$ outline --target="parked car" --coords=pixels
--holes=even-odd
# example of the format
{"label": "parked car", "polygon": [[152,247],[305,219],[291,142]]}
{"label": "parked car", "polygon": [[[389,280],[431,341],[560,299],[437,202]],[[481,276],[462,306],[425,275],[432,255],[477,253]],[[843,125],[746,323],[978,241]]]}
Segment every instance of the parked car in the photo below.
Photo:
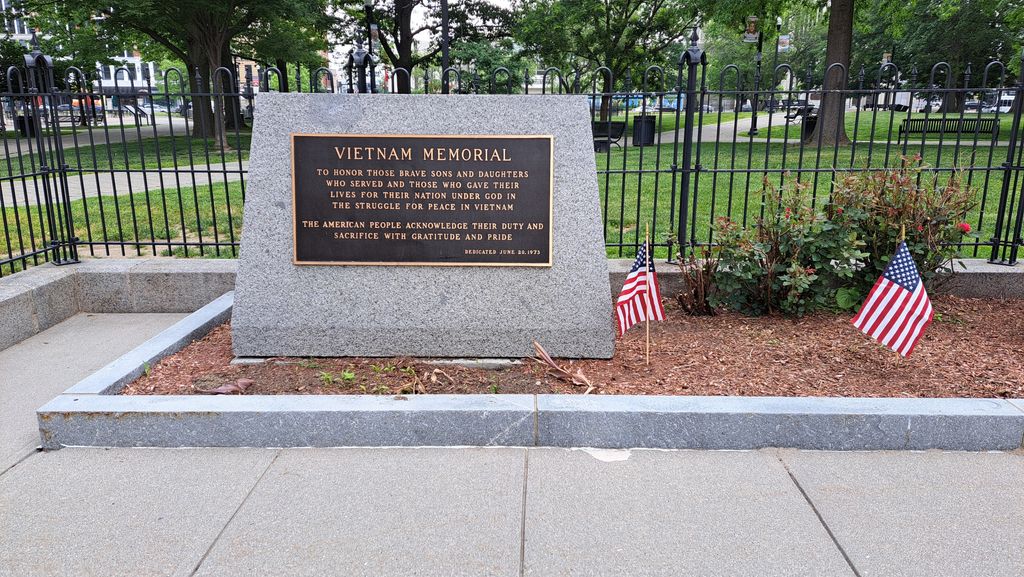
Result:
{"label": "parked car", "polygon": [[983,104],[979,101],[972,100],[965,102],[963,108],[965,112],[976,112],[983,109]]}
{"label": "parked car", "polygon": [[1014,95],[1003,95],[997,100],[982,107],[982,112],[993,113],[999,112],[1003,114],[1008,113],[1011,111],[1014,101]]}

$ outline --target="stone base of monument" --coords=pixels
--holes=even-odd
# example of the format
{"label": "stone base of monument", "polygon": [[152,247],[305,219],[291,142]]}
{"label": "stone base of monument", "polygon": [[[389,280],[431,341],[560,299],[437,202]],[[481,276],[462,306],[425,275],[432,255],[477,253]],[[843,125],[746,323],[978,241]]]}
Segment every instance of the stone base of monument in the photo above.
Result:
{"label": "stone base of monument", "polygon": [[172,447],[519,446],[630,448],[746,449],[773,447],[834,450],[933,449],[960,450],[1012,450],[1021,448],[1024,435],[1024,403],[999,399],[712,397],[667,397],[591,395],[499,395],[315,396],[293,395],[255,396],[122,396],[118,392],[152,365],[204,335],[231,314],[232,294],[228,293],[59,395],[37,411],[42,444],[47,450],[70,446]]}
{"label": "stone base of monument", "polygon": [[[237,356],[482,357],[517,358],[533,354],[532,341],[540,341],[555,358],[611,358],[614,344],[612,306],[588,103],[585,96],[504,96],[280,94],[257,94],[261,114],[255,120],[232,325],[233,345]],[[358,182],[332,177],[359,173]],[[421,233],[424,227],[445,233]]]}

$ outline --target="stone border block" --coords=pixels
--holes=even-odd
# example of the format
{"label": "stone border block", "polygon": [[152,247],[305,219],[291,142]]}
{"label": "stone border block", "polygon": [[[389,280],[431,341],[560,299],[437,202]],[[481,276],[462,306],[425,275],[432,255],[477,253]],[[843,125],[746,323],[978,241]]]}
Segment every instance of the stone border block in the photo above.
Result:
{"label": "stone border block", "polygon": [[86,260],[73,266],[78,276],[78,292],[81,312],[112,313],[132,312],[132,299],[129,273],[144,262],[142,259],[128,259],[113,258],[109,259]]}
{"label": "stone border block", "polygon": [[44,448],[57,449],[66,446],[177,447],[244,447],[431,446],[532,446],[534,427],[534,401],[530,395],[487,395],[331,396],[318,397],[297,395],[236,397],[216,396],[108,396],[64,394],[37,411]]}
{"label": "stone border block", "polygon": [[31,283],[37,326],[37,331],[43,331],[71,317],[79,312],[78,286],[78,279],[76,274],[71,268],[65,267],[54,267],[54,274],[42,279],[38,277],[30,280],[38,282]]}
{"label": "stone border block", "polygon": [[930,449],[969,450],[1011,450],[1021,447],[1024,430],[1024,415],[1007,401],[991,399],[911,399],[738,397],[646,397],[538,395],[538,445],[562,447],[744,449],[771,447],[835,450]]}
{"label": "stone border block", "polygon": [[68,389],[64,394],[85,395],[115,395],[123,386],[142,375],[147,367],[172,354],[177,352],[193,341],[205,336],[209,331],[229,318],[234,294],[230,292],[223,295],[194,313],[183,319]]}
{"label": "stone border block", "polygon": [[132,312],[191,312],[196,310],[234,288],[237,260],[193,259],[186,268],[181,265],[181,259],[149,259],[131,270],[129,277]]}
{"label": "stone border block", "polygon": [[944,284],[938,288],[938,292],[973,298],[1010,298],[1019,299],[1024,298],[1024,271],[1021,264],[1013,266],[994,264],[982,259],[963,259],[954,264],[957,273]]}
{"label": "stone border block", "polygon": [[39,330],[35,315],[35,304],[33,298],[33,289],[22,285],[11,283],[0,284],[0,351],[36,334]]}

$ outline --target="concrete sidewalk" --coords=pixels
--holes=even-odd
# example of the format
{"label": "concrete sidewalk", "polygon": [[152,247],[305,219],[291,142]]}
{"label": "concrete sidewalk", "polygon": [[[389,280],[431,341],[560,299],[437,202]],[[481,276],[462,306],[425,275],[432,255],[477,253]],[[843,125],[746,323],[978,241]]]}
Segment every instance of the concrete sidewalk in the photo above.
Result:
{"label": "concrete sidewalk", "polygon": [[4,452],[14,451],[0,471],[0,576],[242,576],[403,575],[796,576],[1020,576],[1024,567],[1024,455],[1010,453],[739,451],[574,450],[538,448],[158,449],[66,449],[51,453],[32,452],[36,406],[181,315],[93,315],[78,315],[0,353],[0,419]]}

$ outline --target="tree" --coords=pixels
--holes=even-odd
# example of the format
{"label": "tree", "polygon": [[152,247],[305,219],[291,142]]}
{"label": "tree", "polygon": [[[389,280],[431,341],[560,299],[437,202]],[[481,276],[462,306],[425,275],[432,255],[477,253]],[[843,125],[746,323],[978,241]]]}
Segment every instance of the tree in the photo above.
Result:
{"label": "tree", "polygon": [[[78,0],[72,3],[52,0],[21,0],[20,8],[24,14],[43,14],[52,8],[57,19],[47,23],[46,29],[56,29],[64,25],[60,18],[67,14],[87,13],[105,33],[113,37],[136,34],[144,35],[182,61],[188,69],[189,87],[193,95],[193,135],[215,138],[219,146],[228,148],[224,129],[226,118],[237,118],[237,109],[231,109],[230,99],[215,106],[210,94],[214,92],[211,81],[217,68],[231,65],[225,57],[230,55],[230,43],[232,39],[260,24],[306,18],[311,11],[326,12],[326,0],[223,0],[215,2],[203,0]],[[218,78],[227,85],[231,76],[222,74]]]}
{"label": "tree", "polygon": [[[366,22],[366,17],[361,10],[351,9],[348,14],[348,32],[342,38],[350,42],[365,41],[368,24],[377,24],[379,32],[376,50],[378,54],[382,53],[393,67],[403,69],[409,73],[396,74],[397,92],[408,94],[411,90],[411,78],[416,67],[433,62],[441,50],[440,40],[441,16],[439,3],[426,4],[425,0],[387,0],[372,10],[372,22]],[[449,41],[452,46],[462,42],[489,41],[509,36],[512,14],[508,9],[483,0],[461,0],[449,6]],[[413,11],[422,6],[427,8],[426,16],[418,27],[413,28]],[[424,49],[417,50],[417,43],[423,43]],[[425,41],[421,42],[422,36],[429,36]]]}
{"label": "tree", "polygon": [[[939,61],[945,62],[950,66],[937,68],[934,83],[939,87],[963,87],[967,69],[970,64],[972,75],[971,83],[976,85],[981,82],[983,69],[990,61],[998,60],[1011,64],[1017,54],[1022,35],[1020,28],[1012,25],[1010,16],[1024,10],[1017,0],[912,0],[883,10],[874,4],[864,11],[862,27],[882,31],[874,37],[881,37],[871,48],[876,58],[884,51],[891,51],[895,62],[918,63],[920,75],[919,82],[928,82],[932,65]],[[940,111],[960,112],[965,98],[966,92],[943,92]],[[990,87],[998,83],[999,78],[989,78]],[[904,65],[904,77],[908,75]],[[858,46],[863,44],[858,37]]]}
{"label": "tree", "polygon": [[236,37],[233,43],[234,53],[263,64],[268,67],[272,66],[280,70],[280,90],[287,92],[289,88],[289,76],[288,63],[313,69],[323,66],[327,61],[320,53],[328,50],[327,35],[339,25],[340,20],[336,17],[328,14],[326,4],[324,10],[318,11],[313,9],[302,11],[294,15],[292,19],[258,23]]}
{"label": "tree", "polygon": [[519,15],[515,36],[528,52],[547,65],[559,67],[565,74],[574,69],[586,67],[592,71],[604,65],[611,74],[599,74],[600,90],[603,94],[600,116],[603,121],[609,117],[611,98],[616,82],[622,82],[628,71],[640,77],[648,64],[654,64],[668,49],[676,47],[688,36],[697,16],[697,2],[689,0],[526,0]]}
{"label": "tree", "polygon": [[25,48],[19,43],[8,38],[0,38],[0,90],[7,92],[14,92],[18,90],[17,80],[8,77],[7,73],[9,68],[13,66],[23,70],[25,62],[24,57],[26,52]]}
{"label": "tree", "polygon": [[845,130],[845,93],[839,91],[847,89],[853,34],[854,10],[854,0],[831,0],[831,6],[829,10],[828,26],[822,96],[817,122],[814,129],[807,139],[808,143],[821,143],[821,146],[850,143]]}
{"label": "tree", "polygon": [[[510,83],[512,92],[518,93],[523,91],[523,79],[532,74],[533,68],[529,58],[524,57],[510,38],[495,41],[479,40],[458,42],[451,47],[451,65],[455,67],[470,68],[488,75],[485,81],[489,83],[493,79],[496,91],[501,92],[508,90]],[[509,74],[494,74],[500,67],[508,70]]]}

